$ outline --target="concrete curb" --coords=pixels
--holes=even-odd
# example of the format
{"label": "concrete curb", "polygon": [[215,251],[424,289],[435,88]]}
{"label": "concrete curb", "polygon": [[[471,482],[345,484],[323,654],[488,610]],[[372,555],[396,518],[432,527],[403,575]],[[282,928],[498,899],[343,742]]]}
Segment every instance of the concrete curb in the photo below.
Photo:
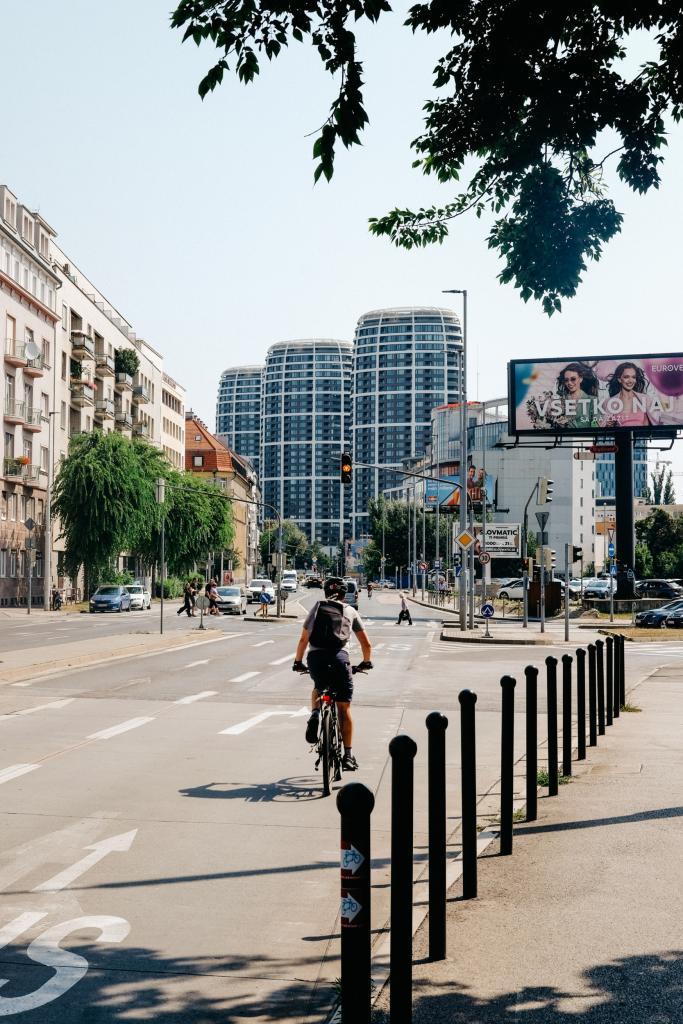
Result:
{"label": "concrete curb", "polygon": [[499,637],[472,636],[450,635],[442,632],[440,636],[441,641],[473,644],[490,645],[540,646],[552,646],[558,642],[550,638],[540,638],[526,639]]}

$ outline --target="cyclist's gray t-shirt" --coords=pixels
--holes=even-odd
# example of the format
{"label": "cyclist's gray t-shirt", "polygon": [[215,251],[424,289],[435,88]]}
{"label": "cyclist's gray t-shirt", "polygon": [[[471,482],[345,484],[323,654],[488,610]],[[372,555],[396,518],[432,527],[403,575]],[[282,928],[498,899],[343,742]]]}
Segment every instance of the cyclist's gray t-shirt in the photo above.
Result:
{"label": "cyclist's gray t-shirt", "polygon": [[[365,627],[358,612],[350,605],[343,603],[343,628],[343,634],[342,650],[346,647],[350,638],[351,631],[356,632],[364,631]],[[305,621],[303,627],[310,635],[312,632],[318,608],[321,602],[316,602],[309,612]],[[309,650],[318,650],[322,649],[310,644]],[[343,602],[334,602],[341,604]]]}

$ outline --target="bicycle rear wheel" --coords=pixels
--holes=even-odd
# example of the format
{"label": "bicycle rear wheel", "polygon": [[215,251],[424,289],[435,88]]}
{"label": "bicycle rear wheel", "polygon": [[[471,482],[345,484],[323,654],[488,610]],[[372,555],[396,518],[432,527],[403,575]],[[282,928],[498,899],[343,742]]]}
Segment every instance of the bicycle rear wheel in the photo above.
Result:
{"label": "bicycle rear wheel", "polygon": [[321,714],[321,752],[322,770],[323,796],[330,796],[330,783],[332,760],[331,715],[326,707]]}

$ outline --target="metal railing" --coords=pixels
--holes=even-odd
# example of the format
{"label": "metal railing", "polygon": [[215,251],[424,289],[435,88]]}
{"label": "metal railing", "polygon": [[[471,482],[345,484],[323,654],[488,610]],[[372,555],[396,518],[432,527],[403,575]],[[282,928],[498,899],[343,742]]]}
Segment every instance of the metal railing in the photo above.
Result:
{"label": "metal railing", "polygon": [[10,399],[6,399],[4,405],[4,415],[8,418],[24,420],[26,411],[25,406],[25,402],[21,401],[17,401]]}

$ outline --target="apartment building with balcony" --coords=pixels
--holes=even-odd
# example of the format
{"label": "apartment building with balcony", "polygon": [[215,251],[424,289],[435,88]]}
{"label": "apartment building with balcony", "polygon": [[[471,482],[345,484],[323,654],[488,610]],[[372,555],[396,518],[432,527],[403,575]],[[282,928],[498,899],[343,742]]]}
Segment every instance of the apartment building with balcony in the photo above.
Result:
{"label": "apartment building with balcony", "polygon": [[161,449],[174,467],[184,464],[184,389],[164,372],[162,354],[137,335],[128,321],[58,245],[55,232],[39,213],[31,212],[7,186],[0,186],[0,324],[2,328],[3,452],[0,499],[0,604],[22,604],[25,600],[28,564],[26,520],[33,520],[34,574],[43,578],[34,588],[33,602],[42,604],[53,584],[70,589],[59,571],[59,542],[49,543],[60,531],[44,529],[49,499],[48,491],[74,434],[98,430],[142,438]]}

